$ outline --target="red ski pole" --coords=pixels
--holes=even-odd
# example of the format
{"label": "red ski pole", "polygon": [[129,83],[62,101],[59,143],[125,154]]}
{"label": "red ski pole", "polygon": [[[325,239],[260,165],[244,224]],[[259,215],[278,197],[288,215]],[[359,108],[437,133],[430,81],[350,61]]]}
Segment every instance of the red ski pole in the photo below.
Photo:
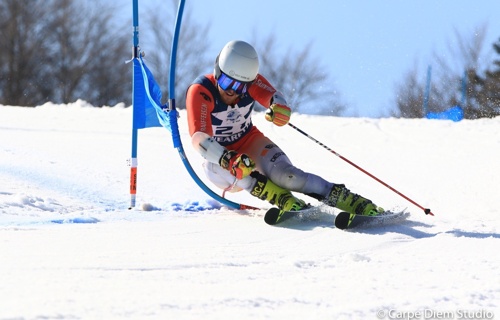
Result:
{"label": "red ski pole", "polygon": [[288,123],[288,125],[315,142],[324,148],[356,168],[369,176],[375,180],[391,190],[399,195],[411,203],[423,210],[426,215],[430,215],[434,216],[434,215],[429,208],[425,208],[416,202],[400,192],[383,181],[378,178],[357,165],[328,147],[305,132],[291,123]]}

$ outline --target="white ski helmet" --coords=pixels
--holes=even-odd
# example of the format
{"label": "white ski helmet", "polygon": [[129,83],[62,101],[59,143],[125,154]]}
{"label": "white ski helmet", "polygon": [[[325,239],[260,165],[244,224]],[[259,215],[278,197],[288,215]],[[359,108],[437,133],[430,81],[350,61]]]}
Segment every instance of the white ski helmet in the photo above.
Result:
{"label": "white ski helmet", "polygon": [[215,63],[214,72],[215,78],[218,79],[222,72],[235,80],[242,82],[251,82],[257,77],[259,66],[258,56],[256,50],[249,44],[243,41],[235,40],[226,44],[218,55]]}

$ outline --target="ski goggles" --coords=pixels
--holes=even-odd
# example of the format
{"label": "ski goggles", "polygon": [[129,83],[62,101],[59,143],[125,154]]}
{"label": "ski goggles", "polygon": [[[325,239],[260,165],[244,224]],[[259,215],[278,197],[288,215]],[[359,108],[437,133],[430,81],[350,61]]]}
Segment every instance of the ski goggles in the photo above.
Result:
{"label": "ski goggles", "polygon": [[225,91],[233,89],[236,94],[240,95],[247,92],[247,88],[250,83],[251,82],[241,82],[233,79],[221,72],[221,74],[217,80],[219,86]]}

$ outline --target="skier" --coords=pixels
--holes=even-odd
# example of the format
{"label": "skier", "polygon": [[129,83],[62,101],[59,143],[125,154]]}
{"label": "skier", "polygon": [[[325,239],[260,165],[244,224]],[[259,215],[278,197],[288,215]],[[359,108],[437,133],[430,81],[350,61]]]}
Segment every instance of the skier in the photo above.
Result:
{"label": "skier", "polygon": [[218,187],[226,191],[237,192],[244,189],[252,195],[279,207],[282,211],[299,211],[307,205],[304,201],[294,196],[291,192],[299,192],[319,200],[326,204],[347,212],[365,215],[376,215],[384,211],[369,200],[349,191],[343,184],[334,184],[314,174],[306,172],[294,166],[284,151],[261,132],[252,122],[251,114],[256,101],[266,108],[265,119],[280,127],[288,124],[291,114],[291,110],[281,92],[277,91],[259,72],[259,62],[256,50],[249,44],[243,41],[230,41],[223,48],[215,60],[214,72],[197,78],[189,87],[186,94],[186,105],[189,129],[193,146],[206,160],[203,166],[208,179]]}

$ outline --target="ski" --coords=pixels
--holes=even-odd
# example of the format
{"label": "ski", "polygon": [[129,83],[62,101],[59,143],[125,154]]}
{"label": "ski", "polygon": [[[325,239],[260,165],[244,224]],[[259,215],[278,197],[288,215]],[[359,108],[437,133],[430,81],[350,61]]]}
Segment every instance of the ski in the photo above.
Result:
{"label": "ski", "polygon": [[378,226],[396,222],[406,219],[410,213],[403,210],[399,212],[392,212],[388,211],[378,215],[372,216],[359,215],[346,212],[340,212],[335,218],[335,227],[342,230],[351,229],[360,227],[365,226]]}
{"label": "ski", "polygon": [[[340,212],[335,218],[335,227],[342,230],[366,227],[372,227],[386,225],[400,222],[406,219],[410,214],[404,210],[395,212],[387,211],[375,216],[368,216],[352,214],[347,212]],[[278,209],[280,208],[273,207],[267,210],[264,216],[264,221],[269,225],[273,225],[280,224],[285,221],[295,218],[303,219],[306,216],[323,211],[319,206],[309,206],[299,211],[285,211]]]}

